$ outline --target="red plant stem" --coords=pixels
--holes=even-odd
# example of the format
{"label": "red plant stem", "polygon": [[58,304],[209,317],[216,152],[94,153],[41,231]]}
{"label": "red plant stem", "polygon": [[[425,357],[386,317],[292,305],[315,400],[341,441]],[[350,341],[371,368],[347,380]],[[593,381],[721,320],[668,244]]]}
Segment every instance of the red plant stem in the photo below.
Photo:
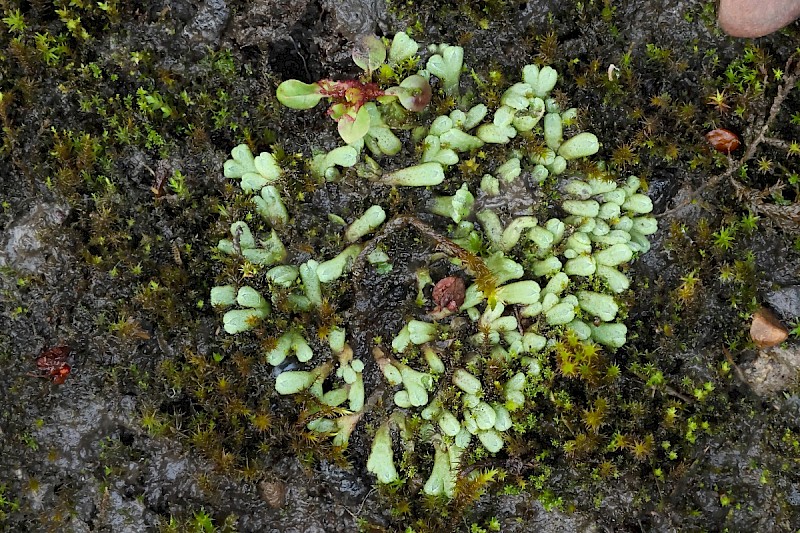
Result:
{"label": "red plant stem", "polygon": [[358,80],[347,80],[337,81],[325,79],[318,82],[320,89],[320,94],[334,101],[334,103],[340,103],[352,108],[355,112],[368,101],[373,100],[386,94],[376,83],[365,83]]}

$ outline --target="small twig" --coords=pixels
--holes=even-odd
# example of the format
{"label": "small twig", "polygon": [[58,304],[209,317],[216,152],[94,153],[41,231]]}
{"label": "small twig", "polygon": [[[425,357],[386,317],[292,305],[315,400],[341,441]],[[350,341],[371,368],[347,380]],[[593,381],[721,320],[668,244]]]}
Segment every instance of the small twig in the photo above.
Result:
{"label": "small twig", "polygon": [[[693,402],[692,398],[688,397],[670,386],[671,385],[664,384],[664,392],[667,394],[678,398],[689,404]],[[641,374],[634,371],[634,375],[640,380],[646,384],[648,380]],[[656,392],[660,390],[657,386],[650,386],[649,388],[651,389],[654,397]]]}
{"label": "small twig", "polygon": [[300,58],[303,64],[304,69],[307,77],[310,81],[311,77],[310,72],[307,65],[306,61],[302,53],[298,44],[290,34],[289,39],[293,45],[295,51]]}
{"label": "small twig", "polygon": [[800,75],[800,68],[796,68],[799,64],[794,64],[791,56],[786,64],[785,71],[795,70],[785,78],[783,85],[779,86],[767,117],[761,124],[755,125],[754,129],[759,130],[757,135],[750,143],[744,155],[737,162],[729,157],[729,168],[721,174],[712,177],[690,194],[688,198],[675,207],[655,216],[659,218],[671,215],[687,206],[707,189],[712,189],[725,179],[738,183],[733,175],[740,170],[745,163],[753,158],[756,150],[762,142],[771,143],[766,135],[778,114],[784,101],[793,88]]}
{"label": "small twig", "polygon": [[772,137],[764,137],[763,142],[771,146],[786,150],[788,151],[790,147],[790,144],[784,140]]}
{"label": "small twig", "polygon": [[377,491],[377,488],[372,488],[364,497],[358,509],[355,513],[349,510],[349,508],[345,507],[344,510],[350,514],[352,518],[357,519],[361,516],[361,513],[367,500],[371,494]]}
{"label": "small twig", "polygon": [[367,258],[379,245],[385,238],[409,224],[410,216],[400,215],[385,223],[379,232],[375,234],[373,238],[366,244],[355,260],[352,267],[352,277],[354,285],[358,285],[364,274],[365,264]]}
{"label": "small twig", "polygon": [[665,391],[670,395],[676,397],[680,399],[686,403],[689,404],[693,403],[693,400],[687,396],[674,389],[670,386],[666,384]]}
{"label": "small twig", "polygon": [[[364,274],[365,264],[367,258],[385,238],[406,226],[411,226],[415,228],[422,234],[435,242],[437,250],[441,251],[452,257],[456,257],[463,260],[466,256],[471,262],[467,268],[488,272],[488,269],[480,258],[439,233],[434,229],[417,218],[410,215],[399,215],[383,225],[380,232],[375,235],[364,247],[355,260],[352,268],[354,284],[357,286]],[[473,272],[475,276],[481,272]]]}
{"label": "small twig", "polygon": [[722,350],[729,364],[734,368],[735,374],[741,383],[749,387],[750,385],[739,366],[735,363],[730,352],[727,348],[723,345]]}

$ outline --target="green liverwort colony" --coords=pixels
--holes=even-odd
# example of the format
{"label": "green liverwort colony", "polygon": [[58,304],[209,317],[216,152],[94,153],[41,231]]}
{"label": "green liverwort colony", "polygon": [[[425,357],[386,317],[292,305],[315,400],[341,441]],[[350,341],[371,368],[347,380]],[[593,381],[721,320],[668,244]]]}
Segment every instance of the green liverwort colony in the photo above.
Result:
{"label": "green liverwort colony", "polygon": [[[390,346],[374,346],[374,367],[355,357],[344,328],[336,325],[324,334],[331,353],[314,353],[300,328],[273,332],[278,342],[264,355],[269,364],[284,370],[288,357],[297,361],[277,375],[275,389],[280,394],[308,393],[338,416],[315,418],[307,429],[332,436],[335,445],[345,446],[358,421],[369,409],[362,372],[380,369],[391,397],[387,414],[375,431],[366,467],[382,483],[395,483],[417,473],[400,465],[405,453],[425,448],[411,439],[422,434],[433,449],[432,467],[423,488],[426,494],[452,496],[464,451],[481,447],[491,454],[502,452],[506,432],[518,430],[534,403],[528,396],[542,380],[543,367],[557,368],[560,375],[598,385],[611,376],[606,359],[597,354],[624,346],[627,332],[619,296],[631,287],[625,265],[650,248],[648,237],[657,230],[650,199],[640,190],[642,183],[633,175],[619,183],[601,164],[584,161],[600,149],[596,136],[587,132],[574,132],[578,111],[561,107],[551,95],[559,77],[553,67],[526,65],[519,81],[506,90],[493,110],[473,96],[460,96],[464,49],[444,44],[432,46],[425,67],[409,74],[396,86],[383,89],[371,76],[407,70],[419,62],[417,43],[401,32],[388,46],[376,38],[368,42],[366,51],[355,56],[366,75],[360,80],[306,84],[291,79],[278,86],[278,99],[291,108],[308,109],[327,98],[345,145],[312,157],[308,169],[317,180],[337,183],[348,168],[364,179],[396,187],[436,187],[448,180],[459,180],[456,164],[486,148],[504,156],[479,180],[447,187],[456,194],[435,196],[423,209],[440,217],[449,234],[438,236],[438,249],[472,281],[450,280],[432,290],[444,303],[432,312],[424,308],[426,290],[434,282],[425,267],[417,272],[419,316],[397,331]],[[354,264],[366,262],[378,269],[390,260],[384,251],[370,244],[369,236],[389,223],[384,208],[376,203],[348,224],[335,214],[328,216],[343,223],[341,253],[331,258],[317,257],[294,265],[281,239],[281,230],[291,219],[277,186],[284,172],[271,152],[254,156],[246,145],[236,146],[224,166],[225,177],[239,180],[242,190],[252,196],[252,209],[271,230],[256,236],[246,222],[237,220],[217,246],[220,253],[239,256],[264,270],[256,285],[221,285],[211,289],[211,304],[225,311],[221,320],[228,335],[251,330],[272,314],[270,288],[281,291],[297,317],[324,306],[327,285],[348,275]],[[526,213],[503,221],[500,208],[514,190],[515,213],[519,213],[519,183],[524,180],[553,190],[561,208],[544,221]],[[399,116],[412,117],[414,146],[405,149],[420,156],[416,164],[387,173],[374,160],[399,154],[405,147],[391,127]],[[450,113],[436,116],[430,110],[431,84],[455,103]],[[502,380],[486,377],[487,360],[503,367]],[[447,357],[448,348],[459,345],[459,357]],[[579,159],[582,172],[569,168]],[[434,231],[417,220],[420,231]]]}

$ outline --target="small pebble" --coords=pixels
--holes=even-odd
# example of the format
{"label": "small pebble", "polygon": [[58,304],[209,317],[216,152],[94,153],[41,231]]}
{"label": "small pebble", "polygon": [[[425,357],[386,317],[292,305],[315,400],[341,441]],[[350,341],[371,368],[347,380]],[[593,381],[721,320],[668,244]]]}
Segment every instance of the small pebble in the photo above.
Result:
{"label": "small pebble", "polygon": [[763,307],[754,314],[750,330],[750,334],[753,341],[760,349],[767,348],[779,345],[788,338],[788,330],[782,325],[778,319],[769,309]]}
{"label": "small pebble", "polygon": [[286,486],[283,482],[277,481],[271,481],[261,480],[258,484],[259,493],[263,501],[265,501],[271,508],[276,509],[283,507],[285,504],[286,490]]}

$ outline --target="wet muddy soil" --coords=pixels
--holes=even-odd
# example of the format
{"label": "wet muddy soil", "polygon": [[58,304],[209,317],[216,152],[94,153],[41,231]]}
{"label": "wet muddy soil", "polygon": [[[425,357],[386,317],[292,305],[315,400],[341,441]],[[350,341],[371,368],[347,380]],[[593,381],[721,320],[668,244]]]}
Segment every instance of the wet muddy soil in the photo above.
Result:
{"label": "wet muddy soil", "polygon": [[[715,27],[713,3],[698,1],[524,2],[513,0],[461,3],[448,1],[309,0],[92,2],[0,1],[0,118],[3,128],[0,156],[0,531],[207,531],[343,532],[356,531],[797,531],[800,527],[800,401],[799,397],[800,247],[798,180],[800,117],[798,25],[756,41],[729,39]],[[331,211],[349,219],[384,195],[395,213],[420,215],[433,193],[423,188],[388,197],[387,189],[346,180],[337,186],[302,181],[303,159],[339,144],[334,125],[321,109],[297,114],[278,105],[275,86],[289,77],[307,81],[358,75],[349,55],[359,35],[389,36],[406,29],[421,43],[459,43],[478,80],[495,70],[511,83],[526,62],[551,63],[561,74],[560,96],[586,112],[584,128],[596,134],[611,171],[644,177],[660,223],[650,250],[629,267],[635,285],[627,298],[629,343],[613,354],[624,379],[614,419],[605,423],[631,436],[625,445],[569,454],[565,441],[533,447],[523,442],[474,466],[503,472],[467,502],[432,501],[418,496],[420,481],[396,491],[378,487],[364,466],[378,418],[368,414],[345,452],[298,438],[300,405],[273,392],[274,372],[259,361],[264,339],[230,340],[208,300],[210,288],[228,273],[213,248],[229,229],[229,218],[246,210],[221,168],[232,147],[240,143],[281,152],[294,180],[287,192],[308,209],[286,233],[293,257],[304,261],[310,248],[332,252],[320,214]],[[430,260],[436,245],[408,226],[386,237],[382,245],[392,259],[391,271],[334,288],[357,355],[368,358],[376,337],[391,339],[412,312],[417,291],[414,270],[428,265],[437,280],[456,273],[445,261]],[[748,336],[752,314],[762,306],[771,309],[790,335],[780,347],[757,349]],[[59,384],[52,369],[37,368],[37,356],[57,346],[69,346],[69,375]],[[744,146],[729,156],[709,148],[704,133],[723,126],[740,136]],[[364,378],[368,391],[383,391],[383,380],[373,365]]]}

